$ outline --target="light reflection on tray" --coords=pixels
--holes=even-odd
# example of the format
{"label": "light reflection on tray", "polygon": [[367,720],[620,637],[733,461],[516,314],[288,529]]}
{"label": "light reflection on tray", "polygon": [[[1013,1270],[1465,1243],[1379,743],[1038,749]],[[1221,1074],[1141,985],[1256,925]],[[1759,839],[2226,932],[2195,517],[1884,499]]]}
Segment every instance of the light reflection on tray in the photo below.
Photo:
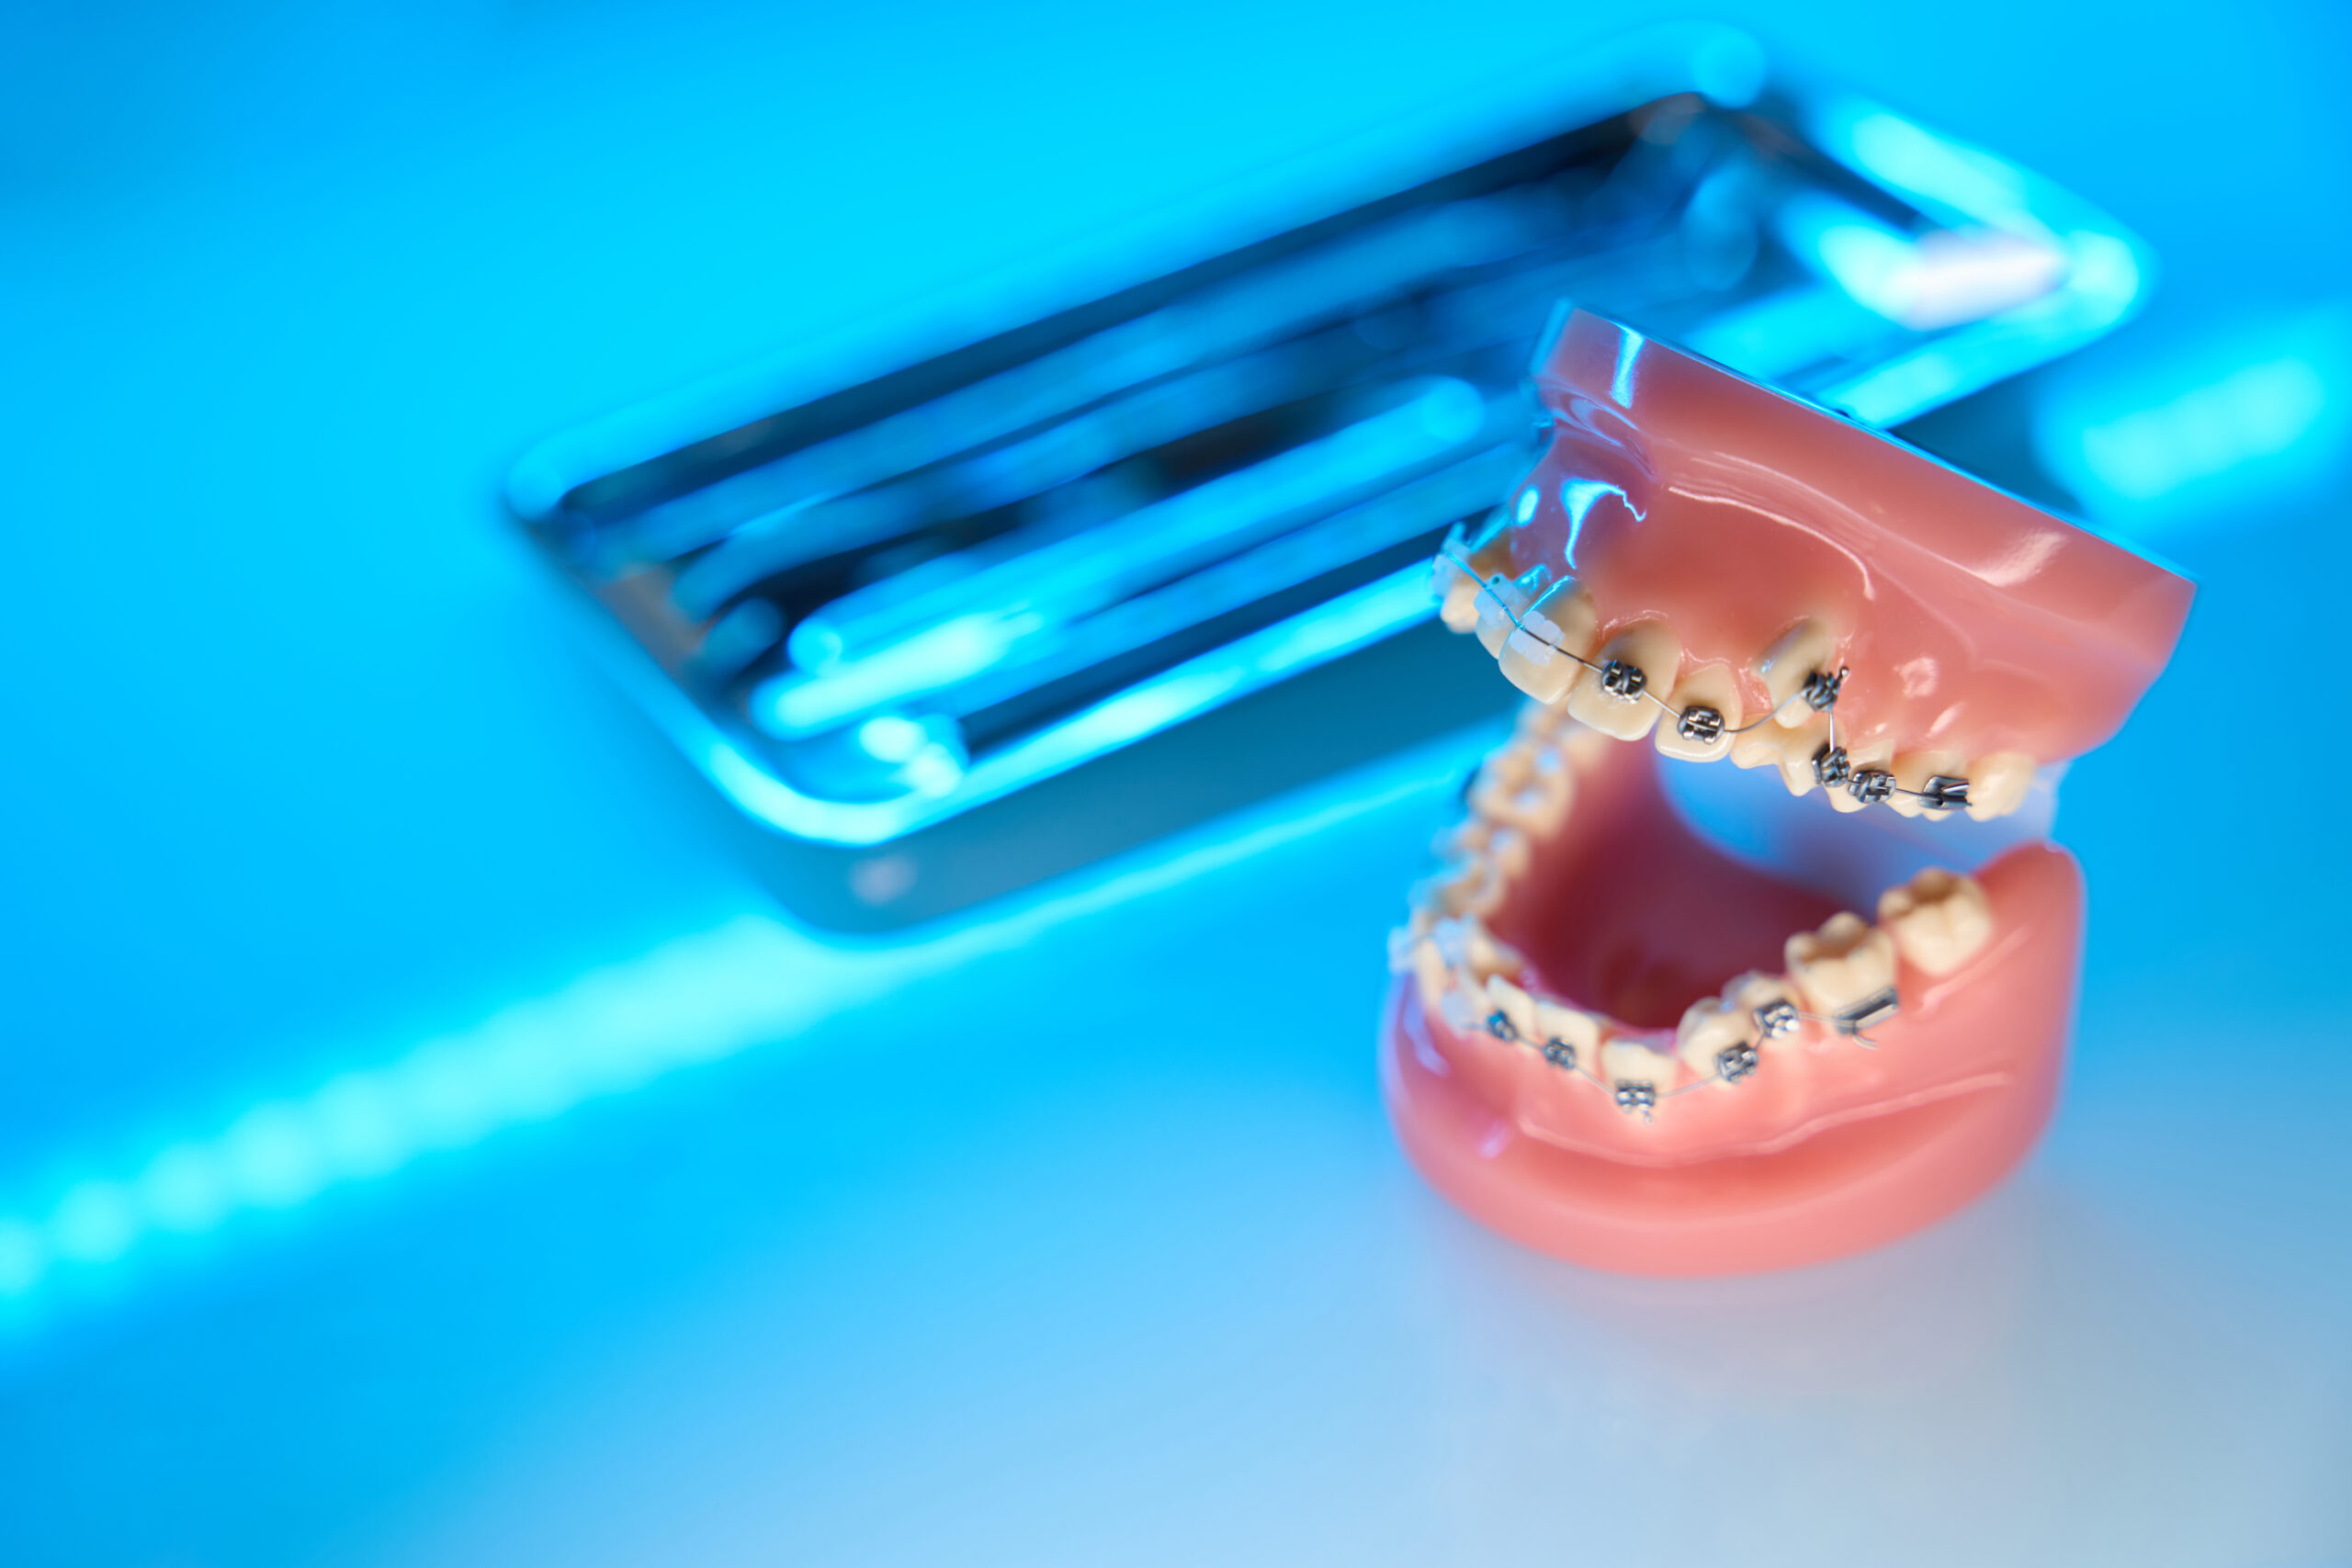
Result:
{"label": "light reflection on tray", "polygon": [[2019,169],[1860,100],[1768,80],[1755,46],[1734,33],[1687,29],[1631,47],[1603,96],[1534,143],[1060,314],[649,457],[601,436],[552,441],[519,467],[509,491],[529,531],[621,628],[625,679],[684,753],[751,818],[801,840],[884,845],[1412,627],[1430,615],[1424,563],[1450,523],[1483,510],[1532,450],[1521,376],[1552,308],[1571,298],[1874,424],[1893,425],[2072,349],[2125,319],[2142,290],[2136,243],[2100,213]]}

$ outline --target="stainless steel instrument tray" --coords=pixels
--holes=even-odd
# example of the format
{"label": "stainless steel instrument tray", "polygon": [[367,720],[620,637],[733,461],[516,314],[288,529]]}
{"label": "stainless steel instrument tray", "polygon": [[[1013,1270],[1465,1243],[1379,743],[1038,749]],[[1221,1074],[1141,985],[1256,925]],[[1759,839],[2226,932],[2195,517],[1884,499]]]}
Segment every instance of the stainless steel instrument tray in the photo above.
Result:
{"label": "stainless steel instrument tray", "polygon": [[[1547,133],[1442,175],[882,375],[645,453],[604,434],[559,439],[524,460],[509,486],[521,522],[562,573],[597,604],[624,679],[685,755],[746,816],[786,840],[846,852],[788,854],[787,897],[829,924],[889,925],[938,913],[1493,708],[1508,695],[1475,660],[1420,638],[1369,655],[1430,620],[1425,562],[1448,525],[1485,510],[1531,457],[1533,425],[1521,381],[1549,315],[1571,299],[1877,425],[1892,426],[2069,350],[2122,321],[2140,296],[2139,248],[2104,215],[2027,173],[1851,96],[1773,77],[1750,41],[1718,29],[1687,29],[1626,46],[1589,96]],[[1004,803],[1091,763],[1098,779],[1012,812]],[[1175,735],[1148,767],[1102,772],[1102,760]],[[1256,721],[1200,727],[1208,715],[1256,702]],[[1286,705],[1269,696],[1317,672]]]}

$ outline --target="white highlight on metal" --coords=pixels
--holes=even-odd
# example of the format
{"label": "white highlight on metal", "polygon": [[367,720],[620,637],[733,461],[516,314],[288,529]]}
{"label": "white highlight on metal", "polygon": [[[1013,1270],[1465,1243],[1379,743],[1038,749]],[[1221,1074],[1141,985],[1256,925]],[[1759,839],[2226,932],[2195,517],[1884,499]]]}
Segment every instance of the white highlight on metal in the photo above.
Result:
{"label": "white highlight on metal", "polygon": [[1005,662],[1024,642],[1054,634],[1137,593],[1346,505],[1464,446],[1483,433],[1487,407],[1475,388],[1453,377],[1429,377],[1406,384],[1407,400],[1332,433],[1077,533],[998,558],[978,547],[970,570],[871,615],[856,613],[857,593],[815,612],[792,637],[797,650],[810,622],[823,622],[841,658],[821,669],[786,671],[762,683],[750,700],[755,722],[784,739],[818,734],[874,707],[951,687]]}

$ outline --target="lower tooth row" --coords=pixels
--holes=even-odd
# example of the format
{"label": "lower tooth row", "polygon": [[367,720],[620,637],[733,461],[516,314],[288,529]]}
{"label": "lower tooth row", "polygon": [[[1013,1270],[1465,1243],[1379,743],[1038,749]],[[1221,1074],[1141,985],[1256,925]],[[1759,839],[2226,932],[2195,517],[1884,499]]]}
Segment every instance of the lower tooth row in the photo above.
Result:
{"label": "lower tooth row", "polygon": [[[1474,819],[1445,840],[1464,859],[1454,871],[1424,886],[1409,925],[1391,938],[1392,966],[1414,974],[1423,1005],[1459,1033],[1481,1032],[1526,1046],[1559,1067],[1577,1072],[1601,1085],[1620,1110],[1648,1118],[1669,1095],[1705,1081],[1732,1089],[1754,1075],[1773,1052],[1812,1038],[1846,1036],[1869,1044],[1868,1030],[1894,1012],[1898,962],[1938,978],[1959,970],[1986,946],[1993,932],[1993,915],[1982,886],[1969,876],[1933,867],[1881,896],[1875,925],[1848,911],[1786,941],[1783,975],[1746,974],[1685,1010],[1668,1055],[1638,1037],[1609,1034],[1610,1021],[1527,990],[1523,958],[1489,931],[1484,921],[1532,861],[1533,843],[1524,829]],[[1492,779],[1521,788],[1540,772],[1532,756],[1505,754],[1559,750],[1542,743],[1539,720],[1489,761]],[[1563,811],[1569,786],[1564,782],[1557,795]],[[1516,799],[1514,790],[1490,798]]]}

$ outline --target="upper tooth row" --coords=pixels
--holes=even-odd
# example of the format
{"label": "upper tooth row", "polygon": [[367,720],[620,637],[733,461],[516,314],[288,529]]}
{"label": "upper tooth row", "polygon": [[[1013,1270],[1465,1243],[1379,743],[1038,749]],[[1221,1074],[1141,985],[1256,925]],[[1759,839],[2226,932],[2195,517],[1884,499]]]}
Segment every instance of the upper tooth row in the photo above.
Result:
{"label": "upper tooth row", "polygon": [[1681,638],[1661,619],[1639,620],[1601,643],[1598,607],[1573,579],[1545,584],[1541,568],[1525,579],[1474,578],[1446,554],[1436,566],[1444,621],[1456,631],[1475,631],[1516,686],[1606,735],[1631,741],[1651,733],[1661,754],[1690,761],[1730,760],[1739,768],[1777,767],[1790,792],[1800,796],[1823,784],[1833,807],[1852,812],[1881,800],[1903,815],[1939,818],[1962,807],[1978,821],[2009,814],[2025,800],[2037,764],[2026,752],[2000,751],[1972,758],[1955,750],[1897,751],[1890,740],[1847,749],[1833,744],[1832,710],[1847,672],[1838,661],[1838,640],[1819,619],[1799,620],[1751,662],[1771,700],[1769,716],[1746,712],[1733,668],[1720,660],[1683,667]]}
{"label": "upper tooth row", "polygon": [[1559,1066],[1582,1072],[1606,1088],[1620,1109],[1648,1114],[1665,1096],[1702,1081],[1733,1087],[1756,1072],[1767,1055],[1822,1032],[1860,1037],[1896,1009],[1897,957],[1929,977],[1951,974],[1974,957],[1991,939],[1993,919],[1984,890],[1972,877],[1931,867],[1880,897],[1876,925],[1847,911],[1785,942],[1783,975],[1744,974],[1684,1011],[1669,1053],[1640,1036],[1611,1035],[1609,1019],[1529,992],[1524,958],[1488,931],[1478,913],[1442,913],[1425,903],[1392,939],[1392,966],[1415,975],[1423,1005],[1459,1033],[1480,1032],[1528,1045]]}
{"label": "upper tooth row", "polygon": [[1532,704],[1522,709],[1516,734],[1485,758],[1466,794],[1471,815],[1442,834],[1434,846],[1443,867],[1417,888],[1414,902],[1437,916],[1491,915],[1532,860],[1535,844],[1555,835],[1567,817],[1575,796],[1577,772],[1607,740],[1565,719],[1560,712]]}

